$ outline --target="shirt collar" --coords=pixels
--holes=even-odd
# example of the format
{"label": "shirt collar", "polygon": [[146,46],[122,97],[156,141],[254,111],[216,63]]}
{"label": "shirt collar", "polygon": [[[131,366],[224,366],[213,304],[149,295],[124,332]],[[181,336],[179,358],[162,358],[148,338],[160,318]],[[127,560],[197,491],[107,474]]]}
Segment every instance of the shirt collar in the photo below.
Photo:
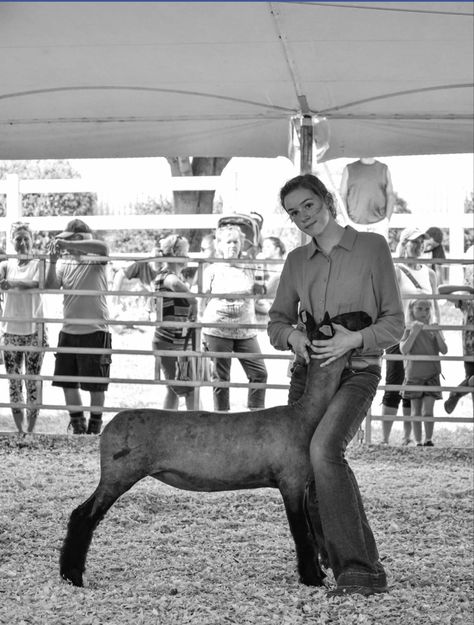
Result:
{"label": "shirt collar", "polygon": [[[357,231],[351,226],[346,226],[343,234],[341,239],[336,247],[339,246],[347,250],[347,251],[351,251],[354,246],[357,235]],[[314,239],[313,238],[307,246],[307,257],[308,259],[318,252],[322,252],[323,251],[319,248]]]}

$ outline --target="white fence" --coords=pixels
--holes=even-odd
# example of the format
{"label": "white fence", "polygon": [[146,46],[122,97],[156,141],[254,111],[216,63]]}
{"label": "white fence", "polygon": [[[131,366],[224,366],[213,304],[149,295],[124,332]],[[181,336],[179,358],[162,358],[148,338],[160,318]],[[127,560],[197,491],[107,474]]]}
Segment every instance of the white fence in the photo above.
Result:
{"label": "white fence", "polygon": [[[126,229],[207,229],[215,227],[218,215],[114,215],[112,225],[110,216],[88,216],[87,221],[93,230]],[[0,182],[0,194],[7,195],[7,209],[5,217],[0,218],[0,229],[8,234],[12,223],[23,218],[21,211],[21,195],[25,193],[68,193],[91,192],[81,180],[52,180],[20,181],[17,176],[10,175],[6,182]],[[135,345],[131,348],[115,348],[111,350],[86,350],[90,353],[103,353],[108,351],[116,358],[144,357],[153,358],[155,362],[153,377],[116,376],[108,379],[109,384],[140,386],[144,387],[166,385],[166,381],[159,379],[158,360],[163,355],[176,355],[176,352],[156,351],[149,348],[141,349]],[[463,260],[464,250],[464,228],[472,228],[472,215],[462,215],[448,223],[436,223],[440,227],[447,227],[449,231],[452,258],[444,263],[450,267],[450,283],[462,283],[462,264],[470,261]],[[192,178],[173,178],[173,189],[209,189],[215,185],[218,178],[202,177]],[[68,217],[27,217],[32,230],[62,230]],[[201,388],[216,386],[243,388],[250,386],[257,388],[263,386],[257,384],[249,385],[245,382],[234,382],[226,383],[197,381],[192,384],[196,387],[194,403],[199,408]],[[62,321],[60,303],[63,291],[46,291],[39,289],[48,298],[57,298],[56,316],[45,316],[43,321],[51,328],[58,328]],[[152,327],[156,325],[156,319],[131,318],[126,320],[117,318],[110,321],[112,326]],[[150,291],[108,291],[108,297],[150,298]],[[375,414],[369,414],[366,420],[366,438],[370,443],[372,422],[378,420],[403,420],[403,417],[385,417]],[[261,357],[268,361],[288,361],[292,356],[287,353],[266,352],[260,356],[249,354],[248,357]],[[395,228],[402,228],[415,222],[412,215],[394,215],[391,226]],[[39,376],[13,376],[1,373],[0,380],[15,377],[51,382],[55,377],[46,373]],[[42,396],[38,407],[44,410],[65,411],[64,403],[44,403]],[[280,379],[278,384],[269,379],[264,388],[286,391],[288,384]],[[474,327],[458,325],[440,325],[444,331],[460,333],[462,329],[474,330]],[[435,417],[435,421],[473,422],[472,418],[459,418],[454,415],[446,418]],[[438,358],[445,361],[458,361],[462,363],[465,359],[460,352]],[[201,344],[201,334],[204,323],[180,324],[195,327],[197,334],[197,346]],[[63,351],[53,346],[45,348],[17,348],[22,351],[42,349],[47,354]],[[196,260],[199,264],[198,297],[202,297],[202,261]],[[107,405],[103,411],[113,413],[123,409],[123,405]],[[5,401],[0,403],[1,408],[24,407],[28,404],[15,404]],[[190,354],[200,358],[218,356],[216,354],[197,351]],[[136,257],[120,255],[109,259],[132,262]],[[382,384],[378,389],[401,390],[402,386],[387,387]],[[252,327],[263,331],[267,324],[263,322]],[[438,389],[445,391],[455,390],[455,386],[445,386]],[[397,356],[389,355],[385,359],[397,359]],[[218,354],[234,358],[235,354]],[[74,411],[81,407],[69,406]],[[447,299],[438,295],[437,299]],[[134,394],[131,404],[136,399]]]}

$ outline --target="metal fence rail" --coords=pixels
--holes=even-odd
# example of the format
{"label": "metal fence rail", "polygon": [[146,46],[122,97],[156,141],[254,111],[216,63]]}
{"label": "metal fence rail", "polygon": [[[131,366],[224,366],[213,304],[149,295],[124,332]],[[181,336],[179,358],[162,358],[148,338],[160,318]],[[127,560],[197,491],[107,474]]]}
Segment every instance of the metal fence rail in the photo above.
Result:
{"label": "metal fence rail", "polygon": [[[55,353],[73,353],[106,354],[127,356],[149,356],[155,365],[151,367],[152,377],[113,377],[105,378],[56,376],[46,374],[36,375],[0,373],[0,379],[36,380],[42,386],[43,382],[60,381],[106,382],[123,385],[129,384],[166,386],[168,381],[160,379],[159,361],[162,356],[177,356],[176,350],[166,350],[114,348],[75,349],[54,347],[12,346],[12,351]],[[134,326],[153,327],[158,324],[163,327],[192,328],[196,331],[196,344],[201,345],[202,331],[215,325],[197,321],[189,322],[163,322],[160,318],[161,306],[155,306],[156,319],[114,318],[108,322],[110,326]],[[173,385],[194,387],[194,406],[199,409],[201,387],[288,389],[288,383],[270,383],[266,384],[197,380],[190,382],[173,381]],[[212,352],[196,350],[185,354],[198,359],[220,357],[237,359],[242,357],[269,360],[291,360],[292,356],[289,352],[257,354],[253,353]],[[366,419],[366,440],[370,443],[372,422],[377,421],[445,421],[461,423],[474,423],[474,418],[450,417],[404,417],[377,415],[369,412]],[[176,296],[175,292],[162,292],[156,293],[149,291],[110,290],[105,293],[106,297],[125,298],[150,298],[158,303],[162,298]],[[384,360],[418,360],[474,362],[474,356],[453,355],[425,356],[383,354]],[[220,297],[235,297],[234,293],[207,294],[202,292],[203,263],[209,263],[209,259],[192,259],[198,266],[198,292],[187,295],[180,292],[179,297],[199,298]],[[39,402],[34,406],[40,409],[57,411],[95,410],[101,407],[44,403],[41,392]],[[98,295],[97,291],[86,291],[38,288],[29,290],[46,296],[71,294]],[[442,300],[473,300],[473,296],[459,293],[454,295],[419,295],[419,299]],[[474,325],[439,324],[429,327],[449,332],[474,331]],[[254,260],[245,259],[239,263],[260,268],[269,264],[281,264],[281,261]],[[449,392],[453,391],[470,392],[471,387],[429,386],[430,390]],[[64,318],[46,316],[29,320],[44,324],[62,324]],[[1,408],[26,408],[31,407],[26,403],[5,402],[0,402]],[[441,263],[465,265],[474,263],[463,259],[443,259]],[[380,384],[378,390],[404,390],[406,386]],[[123,410],[123,406],[105,406],[101,410],[107,413],[114,413]],[[259,330],[266,329],[266,322],[240,326]],[[47,258],[42,256],[40,285],[44,285],[45,265]],[[95,320],[91,318],[70,320],[74,323],[89,324]],[[265,299],[265,295],[238,296],[250,299]],[[124,256],[110,256],[107,261],[124,260]],[[420,259],[419,263],[434,264],[432,259]],[[424,390],[426,386],[410,386],[410,390]],[[220,327],[235,327],[235,324],[220,324]],[[137,260],[137,256],[128,256],[129,261]],[[2,321],[13,320],[5,315]],[[219,258],[215,262],[225,262]],[[167,258],[158,258],[163,262]],[[139,257],[139,261],[147,261]]]}

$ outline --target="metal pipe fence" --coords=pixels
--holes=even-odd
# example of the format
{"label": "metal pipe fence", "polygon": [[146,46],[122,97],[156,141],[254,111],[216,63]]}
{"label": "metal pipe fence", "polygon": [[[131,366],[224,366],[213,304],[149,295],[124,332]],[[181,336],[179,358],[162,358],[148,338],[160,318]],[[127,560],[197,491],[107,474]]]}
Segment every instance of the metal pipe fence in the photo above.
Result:
{"label": "metal pipe fence", "polygon": [[[152,377],[111,376],[107,378],[59,376],[43,373],[36,375],[0,373],[0,380],[18,379],[23,381],[32,380],[38,382],[42,392],[43,383],[56,381],[105,382],[116,385],[165,386],[170,382],[160,378],[160,358],[164,356],[178,356],[177,350],[162,350],[130,348],[86,348],[78,349],[48,346],[12,346],[11,351],[28,352],[107,354],[112,356],[138,357],[149,357],[153,361]],[[196,334],[196,345],[202,345],[202,331],[215,325],[198,321],[180,322],[161,321],[161,306],[157,305],[153,311],[155,318],[151,319],[112,317],[107,323],[112,326],[154,327],[158,325],[162,327],[187,329],[192,328]],[[200,390],[204,387],[243,388],[262,388],[280,390],[288,390],[289,384],[270,382],[266,384],[231,382],[220,382],[215,380],[172,381],[173,386],[194,387],[194,408],[200,408]],[[248,358],[291,361],[293,356],[288,352],[258,354],[254,353],[213,352],[197,349],[187,351],[186,355],[200,360],[218,358]],[[365,424],[365,437],[367,442],[371,442],[371,429],[374,421],[426,421],[466,423],[473,423],[474,419],[454,416],[444,417],[432,417],[416,416],[404,417],[379,415],[368,412]],[[191,261],[197,265],[197,291],[188,294],[179,292],[179,297],[195,298],[236,297],[234,292],[210,294],[202,292],[203,276],[203,265],[212,262],[227,262],[222,259],[203,259],[195,258]],[[103,407],[82,405],[69,405],[44,402],[41,391],[36,408],[49,411],[80,410],[100,410],[106,413],[115,413],[125,407],[108,405]],[[109,290],[104,294],[119,301],[123,298],[133,297],[139,300],[150,297],[158,304],[162,298],[176,296],[175,292],[154,292],[146,290]],[[396,360],[443,361],[474,362],[474,356],[454,355],[428,356],[383,354],[384,361]],[[98,295],[97,291],[89,291],[54,289],[45,290],[44,283],[46,256],[41,256],[40,287],[29,291],[47,297],[62,296],[68,294],[79,294],[85,296]],[[464,324],[438,324],[428,328],[451,332],[474,331],[474,325]],[[472,295],[459,293],[454,295],[417,295],[418,299],[441,300],[474,300]],[[263,266],[281,265],[282,261],[243,259],[238,263],[261,271]],[[146,262],[152,260],[166,263],[167,257],[149,258],[130,256],[111,256],[103,259],[110,262],[126,260]],[[44,327],[63,324],[62,316],[46,316],[29,319]],[[462,259],[419,259],[418,262],[430,265],[434,263],[468,265],[474,261]],[[445,386],[429,386],[431,391],[449,392],[456,391],[468,393],[471,387]],[[0,408],[14,408],[23,409],[32,407],[26,402],[13,402],[2,401]],[[378,390],[403,391],[406,386],[380,384]],[[240,327],[263,331],[266,327],[266,321],[253,324],[244,324]],[[88,325],[98,320],[91,318],[68,320],[73,323]],[[265,298],[264,294],[243,295],[242,298],[255,299]],[[410,390],[425,390],[426,386],[410,386]],[[235,324],[219,324],[219,327],[235,327]],[[185,263],[188,259],[173,258],[173,262],[181,261]],[[2,321],[15,320],[4,315]],[[406,262],[406,259],[394,259],[394,262]],[[133,398],[130,405],[133,409]]]}

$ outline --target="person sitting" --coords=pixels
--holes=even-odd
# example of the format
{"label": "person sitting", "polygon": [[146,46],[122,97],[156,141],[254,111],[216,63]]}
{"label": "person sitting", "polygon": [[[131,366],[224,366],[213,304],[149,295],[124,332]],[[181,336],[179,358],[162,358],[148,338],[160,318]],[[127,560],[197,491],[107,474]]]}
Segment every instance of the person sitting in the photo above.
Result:
{"label": "person sitting", "polygon": [[[227,263],[211,263],[204,272],[203,293],[216,294],[232,293],[232,297],[218,297],[201,300],[200,309],[201,322],[216,324],[203,330],[207,349],[212,352],[261,353],[256,329],[243,327],[248,324],[256,324],[255,305],[254,300],[244,297],[254,293],[255,284],[253,267],[246,267],[232,261],[241,257],[242,246],[245,238],[239,226],[229,225],[217,229],[217,253],[227,260]],[[242,357],[238,359],[250,383],[267,383],[267,371],[263,360]],[[215,381],[226,382],[230,381],[231,358],[216,358],[213,377]],[[214,410],[223,411],[230,411],[229,388],[213,387]],[[265,388],[249,388],[247,405],[250,410],[256,410],[264,407],[265,397]],[[218,325],[224,323],[227,327]]]}

